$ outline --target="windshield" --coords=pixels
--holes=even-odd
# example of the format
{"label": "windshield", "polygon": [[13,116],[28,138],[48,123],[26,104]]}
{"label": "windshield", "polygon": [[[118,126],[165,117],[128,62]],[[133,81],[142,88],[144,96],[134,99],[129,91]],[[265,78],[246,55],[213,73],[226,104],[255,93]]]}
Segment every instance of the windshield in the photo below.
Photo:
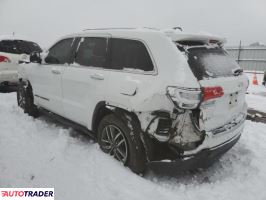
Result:
{"label": "windshield", "polygon": [[178,47],[181,51],[186,52],[186,54],[188,58],[188,63],[192,71],[199,81],[205,78],[212,78],[224,76],[234,76],[234,72],[235,70],[240,68],[238,64],[227,54],[225,50],[218,46],[211,47],[207,46],[196,46],[185,49],[186,48],[182,48]]}

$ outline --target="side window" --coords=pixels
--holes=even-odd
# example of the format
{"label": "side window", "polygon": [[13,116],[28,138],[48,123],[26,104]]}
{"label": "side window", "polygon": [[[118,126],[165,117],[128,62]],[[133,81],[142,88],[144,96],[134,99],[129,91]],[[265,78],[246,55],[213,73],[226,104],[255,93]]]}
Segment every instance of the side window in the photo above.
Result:
{"label": "side window", "polygon": [[19,52],[13,40],[2,40],[4,41],[0,41],[0,51],[2,52],[15,54],[19,54]]}
{"label": "side window", "polygon": [[85,66],[102,67],[104,67],[106,61],[107,47],[107,39],[105,38],[81,38],[80,44],[78,46],[77,52],[75,58],[75,63]]}
{"label": "side window", "polygon": [[145,46],[142,42],[134,40],[122,39],[111,39],[111,50],[110,52],[111,56],[110,60],[111,62],[110,64],[112,69],[133,69],[145,71],[153,71],[154,67],[152,61],[148,52]]}
{"label": "side window", "polygon": [[49,64],[64,64],[69,62],[69,58],[74,39],[72,38],[68,38],[70,39],[64,39],[55,44],[54,46],[49,49],[49,52],[46,58],[45,57],[45,62]]}

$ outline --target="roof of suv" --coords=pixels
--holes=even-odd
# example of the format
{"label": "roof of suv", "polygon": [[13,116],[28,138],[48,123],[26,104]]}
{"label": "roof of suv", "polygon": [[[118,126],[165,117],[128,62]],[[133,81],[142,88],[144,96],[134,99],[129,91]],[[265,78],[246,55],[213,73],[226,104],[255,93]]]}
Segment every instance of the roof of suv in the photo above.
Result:
{"label": "roof of suv", "polygon": [[215,36],[208,34],[192,34],[181,32],[179,31],[181,30],[169,29],[165,29],[159,30],[161,29],[147,28],[102,28],[98,29],[87,29],[81,32],[74,34],[68,35],[67,37],[83,36],[89,34],[111,35],[113,37],[135,38],[137,38],[141,37],[141,35],[147,35],[151,36],[151,37],[159,34],[160,35],[165,35],[169,37],[174,41],[200,41],[208,43],[210,41],[215,41],[219,43],[225,43],[226,41],[225,39],[217,36]]}
{"label": "roof of suv", "polygon": [[5,40],[19,40],[28,41],[32,41],[28,39],[26,37],[22,36],[18,35],[20,36],[16,35],[15,36],[13,35],[0,35],[0,41]]}

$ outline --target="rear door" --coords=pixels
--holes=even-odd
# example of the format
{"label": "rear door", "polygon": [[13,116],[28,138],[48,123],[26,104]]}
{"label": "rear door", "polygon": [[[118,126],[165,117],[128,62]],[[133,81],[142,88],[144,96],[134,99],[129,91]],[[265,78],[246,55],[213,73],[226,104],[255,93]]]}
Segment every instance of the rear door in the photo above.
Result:
{"label": "rear door", "polygon": [[82,125],[86,126],[91,124],[91,119],[95,108],[98,102],[105,100],[107,89],[107,84],[110,72],[104,69],[107,59],[107,55],[108,35],[104,35],[100,36],[95,36],[81,37],[77,45],[77,49],[74,53],[73,63],[68,66],[65,71],[62,78],[63,106],[64,111],[64,115],[69,119]]}
{"label": "rear door", "polygon": [[155,87],[150,83],[154,83],[156,71],[154,67],[152,59],[149,53],[148,49],[145,44],[141,41],[131,39],[115,38],[110,39],[110,61],[107,67],[111,70],[107,93],[108,102],[113,105],[127,109],[129,105],[133,102],[140,102],[135,105],[134,109],[138,109],[138,105],[142,111],[148,110],[146,111],[150,111],[151,106],[144,106],[145,102],[142,98],[149,95],[152,92],[151,87]]}
{"label": "rear door", "polygon": [[223,49],[217,46],[212,46],[208,47],[193,47],[188,49],[188,62],[192,71],[199,81],[200,85],[207,91],[206,95],[211,91],[215,95],[220,96],[216,98],[206,99],[201,105],[203,129],[209,131],[223,126],[230,123],[238,123],[245,115],[246,110],[245,95],[248,84],[247,77],[241,73],[241,70],[238,64],[232,59],[231,59]]}

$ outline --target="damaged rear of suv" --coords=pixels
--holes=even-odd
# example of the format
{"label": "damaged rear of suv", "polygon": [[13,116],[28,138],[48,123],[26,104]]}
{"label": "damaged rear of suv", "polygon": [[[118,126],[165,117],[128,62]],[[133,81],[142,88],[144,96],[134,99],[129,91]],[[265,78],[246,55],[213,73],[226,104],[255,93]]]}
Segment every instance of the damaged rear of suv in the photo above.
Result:
{"label": "damaged rear of suv", "polygon": [[242,132],[246,116],[247,108],[245,100],[245,95],[248,85],[248,81],[242,70],[236,62],[232,60],[223,48],[223,40],[217,38],[194,36],[190,36],[180,39],[174,41],[178,49],[186,58],[188,65],[198,82],[192,87],[168,86],[166,94],[171,101],[174,107],[168,118],[160,118],[158,115],[158,122],[156,130],[153,134],[157,140],[168,143],[168,148],[177,156],[164,154],[167,158],[154,159],[148,164],[155,169],[166,166],[173,171],[184,169],[182,170],[207,167],[228,150],[238,141]]}
{"label": "damaged rear of suv", "polygon": [[114,103],[111,98],[106,104],[114,109],[118,108],[122,108],[136,115],[141,127],[140,137],[143,145],[147,163],[149,167],[155,170],[168,167],[167,171],[171,170],[175,171],[206,167],[208,166],[234,145],[238,140],[242,132],[246,115],[247,106],[245,102],[245,95],[248,85],[248,81],[242,70],[236,62],[228,56],[227,52],[223,48],[224,39],[208,36],[181,34],[174,31],[163,32],[167,38],[164,42],[165,46],[161,44],[156,50],[153,46],[155,42],[145,41],[150,51],[150,55],[153,61],[153,65],[157,67],[154,74],[147,75],[143,78],[144,74],[132,75],[124,74],[126,80],[117,76],[119,81],[122,86],[116,87],[113,85],[109,86],[109,90],[115,93],[119,92],[117,88],[124,90],[129,86],[134,88],[134,93],[123,92],[127,94],[126,98],[122,97],[119,104]]}
{"label": "damaged rear of suv", "polygon": [[203,167],[207,166],[233,146],[238,140],[243,130],[247,107],[245,101],[245,95],[248,84],[247,77],[242,73],[242,69],[229,57],[223,47],[224,40],[220,38],[206,35],[196,35],[180,33],[175,30],[131,29],[102,29],[98,30],[87,30],[83,32],[66,36],[62,38],[45,53],[41,57],[31,56],[32,63],[21,66],[19,75],[20,84],[18,88],[18,105],[23,108],[26,113],[36,116],[37,110],[44,109],[68,120],[93,133],[103,151],[113,156],[136,173],[141,173],[148,167],[156,169],[166,166],[176,171]]}

